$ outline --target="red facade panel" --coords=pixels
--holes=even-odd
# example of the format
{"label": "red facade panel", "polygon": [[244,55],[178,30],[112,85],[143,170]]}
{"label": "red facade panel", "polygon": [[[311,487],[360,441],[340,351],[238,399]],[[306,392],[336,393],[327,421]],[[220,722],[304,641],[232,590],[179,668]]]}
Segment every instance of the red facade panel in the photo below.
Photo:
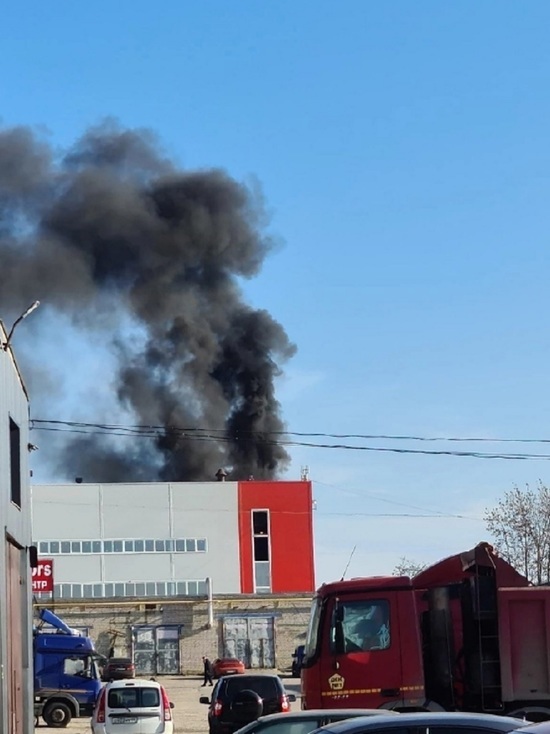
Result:
{"label": "red facade panel", "polygon": [[252,525],[252,511],[257,510],[266,510],[269,514],[269,544],[271,589],[273,593],[306,592],[315,591],[312,507],[312,486],[310,481],[248,481],[238,483],[239,532],[241,593],[254,593],[254,539]]}

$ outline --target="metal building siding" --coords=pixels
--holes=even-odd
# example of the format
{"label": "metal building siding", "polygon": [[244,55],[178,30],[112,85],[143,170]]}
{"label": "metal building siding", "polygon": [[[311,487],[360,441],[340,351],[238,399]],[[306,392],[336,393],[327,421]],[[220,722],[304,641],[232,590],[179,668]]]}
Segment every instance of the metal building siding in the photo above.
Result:
{"label": "metal building siding", "polygon": [[213,594],[240,593],[238,513],[238,482],[205,482],[203,483],[174,483],[172,495],[175,537],[184,537],[207,538],[207,553],[183,554],[174,556],[178,576],[184,567],[194,574],[190,578],[199,578],[212,577]]}
{"label": "metal building siding", "polygon": [[33,534],[35,541],[46,540],[73,539],[71,540],[101,538],[102,526],[100,495],[100,484],[65,484],[33,485],[32,491],[33,497],[32,511],[33,515]]}
{"label": "metal building siding", "polygon": [[[31,657],[32,641],[31,637],[30,574],[27,549],[31,542],[31,521],[28,455],[27,446],[29,442],[29,411],[27,395],[11,350],[4,351],[0,346],[0,514],[2,518],[3,536],[0,547],[0,659],[2,670],[8,672],[0,678],[0,732],[30,734],[34,729],[32,717],[32,705],[33,699]],[[19,426],[20,450],[21,504],[20,510],[11,501],[11,467],[9,417]],[[8,702],[14,693],[18,702],[18,712],[10,711]],[[10,576],[7,554],[8,547],[14,550]],[[0,323],[0,344],[6,340],[5,331]],[[8,663],[8,654],[13,664],[12,670]],[[11,622],[19,628],[10,628]],[[20,551],[15,551],[16,545],[21,547]]]}
{"label": "metal building siding", "polygon": [[[237,482],[182,482],[171,483],[36,485],[33,489],[33,509],[35,520],[35,541],[70,539],[90,540],[104,538],[135,539],[206,538],[207,552],[181,553],[105,554],[96,579],[89,577],[89,558],[83,555],[55,555],[55,581],[81,583],[197,580],[212,579],[214,593],[240,593]],[[76,571],[82,567],[82,579]]]}
{"label": "metal building siding", "polygon": [[312,486],[310,481],[278,482],[266,482],[247,481],[239,483],[239,522],[241,589],[242,593],[254,593],[254,583],[252,510],[269,510],[269,527],[271,575],[271,593],[306,592],[315,591],[312,507]]}
{"label": "metal building siding", "polygon": [[170,530],[169,485],[165,483],[129,484],[102,484],[103,521],[104,538],[170,538]]}
{"label": "metal building siding", "polygon": [[141,554],[108,554],[104,555],[105,582],[165,581],[171,580],[171,566],[169,553],[145,553]]}

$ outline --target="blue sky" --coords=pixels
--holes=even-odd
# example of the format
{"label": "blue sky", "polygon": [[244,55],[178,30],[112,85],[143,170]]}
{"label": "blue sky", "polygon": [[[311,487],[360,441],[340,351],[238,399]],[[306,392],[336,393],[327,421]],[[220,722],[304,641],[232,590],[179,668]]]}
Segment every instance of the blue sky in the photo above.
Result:
{"label": "blue sky", "polygon": [[[545,438],[550,404],[548,377],[550,363],[548,225],[550,182],[550,47],[547,41],[550,7],[546,2],[436,2],[218,1],[149,3],[138,0],[87,4],[61,0],[3,7],[0,52],[0,108],[4,125],[24,124],[46,129],[53,143],[67,147],[89,126],[110,115],[126,126],[154,129],[168,154],[186,168],[222,167],[240,181],[259,181],[271,216],[270,230],[280,243],[257,278],[243,284],[247,300],[277,317],[299,349],[280,380],[279,395],[290,430],[311,432],[519,438]],[[429,562],[486,538],[482,512],[515,484],[550,482],[548,461],[508,461],[295,448],[290,478],[306,464],[315,483],[318,581],[340,576],[355,545],[349,575],[390,572],[401,556]],[[98,368],[89,362],[68,375],[65,365],[75,357],[69,340],[43,356],[63,368],[60,408],[77,412]],[[462,449],[544,453],[544,444],[467,444]],[[378,440],[366,445],[426,448],[415,443]],[[43,459],[34,454],[36,480],[46,479]],[[15,347],[28,354],[21,327]]]}

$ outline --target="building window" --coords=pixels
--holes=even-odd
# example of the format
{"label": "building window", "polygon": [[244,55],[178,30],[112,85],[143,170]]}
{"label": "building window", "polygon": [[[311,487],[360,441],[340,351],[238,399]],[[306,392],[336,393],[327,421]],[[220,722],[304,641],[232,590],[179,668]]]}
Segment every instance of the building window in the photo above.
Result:
{"label": "building window", "polygon": [[254,557],[255,561],[269,561],[269,541],[268,537],[254,537]]}
{"label": "building window", "polygon": [[9,421],[10,447],[10,466],[11,488],[11,502],[21,509],[21,468],[20,429],[10,416]]}
{"label": "building window", "polygon": [[[95,598],[111,598],[115,597],[138,598],[147,598],[151,599],[180,596],[205,596],[207,591],[205,580],[190,580],[188,581],[178,581],[120,582],[100,583],[96,584],[86,583],[71,583],[55,584],[53,594],[59,598],[85,600]],[[39,599],[51,598],[51,593],[37,593]],[[260,592],[266,590],[259,588]]]}
{"label": "building window", "polygon": [[260,511],[253,511],[253,532],[254,536],[261,535],[268,535],[268,512],[264,510]]}
{"label": "building window", "polygon": [[44,555],[73,554],[88,554],[155,553],[204,553],[207,549],[207,538],[179,538],[177,539],[135,539],[73,540],[39,541],[38,545],[40,554]]}
{"label": "building window", "polygon": [[271,590],[270,546],[269,525],[269,514],[267,510],[253,510],[252,514],[253,546],[254,591],[260,593],[269,593]]}

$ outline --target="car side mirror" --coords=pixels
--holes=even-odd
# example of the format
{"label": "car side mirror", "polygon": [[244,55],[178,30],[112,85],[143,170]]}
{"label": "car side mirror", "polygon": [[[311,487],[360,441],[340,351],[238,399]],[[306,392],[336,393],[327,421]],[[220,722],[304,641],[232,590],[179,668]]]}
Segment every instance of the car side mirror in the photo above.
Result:
{"label": "car side mirror", "polygon": [[208,705],[210,704],[210,700],[209,697],[205,696],[201,696],[199,699],[199,703]]}
{"label": "car side mirror", "polygon": [[175,706],[176,705],[172,702],[170,702],[170,707],[172,710]]}
{"label": "car side mirror", "polygon": [[292,693],[288,693],[287,696],[289,702],[296,702],[296,695]]}

